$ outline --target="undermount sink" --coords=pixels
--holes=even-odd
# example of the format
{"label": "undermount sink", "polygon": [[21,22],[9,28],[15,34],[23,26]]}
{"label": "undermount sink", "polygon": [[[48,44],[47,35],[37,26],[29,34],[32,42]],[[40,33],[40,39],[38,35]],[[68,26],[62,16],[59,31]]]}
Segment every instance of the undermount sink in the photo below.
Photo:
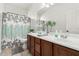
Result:
{"label": "undermount sink", "polygon": [[47,36],[47,33],[42,31],[38,31],[40,32],[37,32],[37,36]]}

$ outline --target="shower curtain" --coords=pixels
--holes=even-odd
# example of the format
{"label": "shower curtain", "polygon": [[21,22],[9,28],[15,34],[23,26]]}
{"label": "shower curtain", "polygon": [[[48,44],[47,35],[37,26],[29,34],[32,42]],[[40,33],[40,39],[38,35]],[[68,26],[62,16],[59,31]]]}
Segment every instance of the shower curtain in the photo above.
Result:
{"label": "shower curtain", "polygon": [[28,31],[29,33],[30,26],[30,22],[31,24],[30,18],[25,16],[26,15],[21,15],[13,13],[7,12],[8,13],[3,13],[2,26],[2,40],[6,40],[6,41],[10,40],[14,40],[18,38],[25,39],[27,36]]}

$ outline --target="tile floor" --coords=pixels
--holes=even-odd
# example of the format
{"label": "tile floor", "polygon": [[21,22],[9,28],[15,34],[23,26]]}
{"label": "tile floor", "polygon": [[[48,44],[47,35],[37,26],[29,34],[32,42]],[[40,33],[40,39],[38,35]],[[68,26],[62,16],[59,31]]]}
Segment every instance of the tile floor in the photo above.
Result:
{"label": "tile floor", "polygon": [[6,48],[6,50],[5,48],[1,54],[1,56],[32,56],[27,49],[22,52],[12,55],[12,52],[10,48]]}

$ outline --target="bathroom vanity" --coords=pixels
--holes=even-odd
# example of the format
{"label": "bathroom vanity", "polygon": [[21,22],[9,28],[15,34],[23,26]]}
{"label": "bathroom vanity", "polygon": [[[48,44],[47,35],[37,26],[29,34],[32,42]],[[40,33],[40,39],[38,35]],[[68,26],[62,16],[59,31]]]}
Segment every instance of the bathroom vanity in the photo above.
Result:
{"label": "bathroom vanity", "polygon": [[77,42],[73,42],[69,41],[69,39],[60,40],[56,39],[52,36],[51,35],[45,36],[38,36],[34,33],[29,33],[27,36],[27,47],[30,53],[34,56],[79,56],[79,44]]}

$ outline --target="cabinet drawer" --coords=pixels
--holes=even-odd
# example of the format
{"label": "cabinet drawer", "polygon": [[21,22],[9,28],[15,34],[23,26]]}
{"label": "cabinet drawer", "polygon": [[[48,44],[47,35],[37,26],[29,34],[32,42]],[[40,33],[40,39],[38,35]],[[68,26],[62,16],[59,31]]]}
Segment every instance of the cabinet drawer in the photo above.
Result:
{"label": "cabinet drawer", "polygon": [[35,38],[35,42],[39,44],[40,44],[40,39],[39,38]]}
{"label": "cabinet drawer", "polygon": [[36,50],[39,54],[40,52],[40,45],[39,44],[35,44],[35,52]]}

